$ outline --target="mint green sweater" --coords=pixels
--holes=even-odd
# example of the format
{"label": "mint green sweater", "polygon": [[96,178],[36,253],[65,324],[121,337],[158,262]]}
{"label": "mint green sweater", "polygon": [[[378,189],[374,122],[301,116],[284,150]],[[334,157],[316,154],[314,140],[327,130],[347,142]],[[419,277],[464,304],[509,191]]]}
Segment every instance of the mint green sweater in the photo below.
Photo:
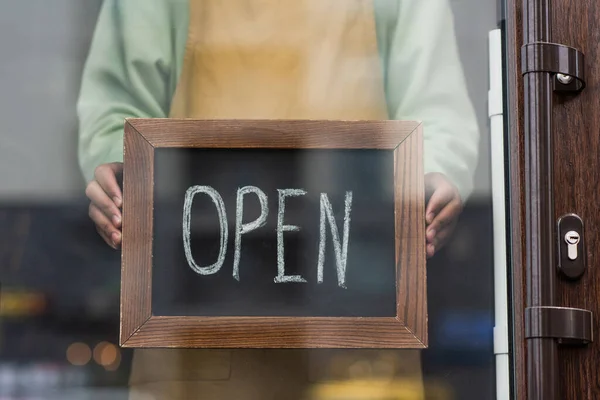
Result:
{"label": "mint green sweater", "polygon": [[[168,116],[172,97],[181,71],[187,36],[189,16],[189,2],[202,0],[104,0],[83,74],[81,90],[77,108],[79,119],[79,143],[78,152],[81,170],[87,180],[92,179],[94,170],[99,164],[123,160],[123,128],[125,118],[159,118]],[[475,114],[469,98],[455,38],[453,17],[447,0],[374,0],[378,43],[384,76],[389,119],[420,120],[424,128],[425,172],[443,172],[457,185],[464,200],[471,194],[474,169],[476,164],[479,136]]]}

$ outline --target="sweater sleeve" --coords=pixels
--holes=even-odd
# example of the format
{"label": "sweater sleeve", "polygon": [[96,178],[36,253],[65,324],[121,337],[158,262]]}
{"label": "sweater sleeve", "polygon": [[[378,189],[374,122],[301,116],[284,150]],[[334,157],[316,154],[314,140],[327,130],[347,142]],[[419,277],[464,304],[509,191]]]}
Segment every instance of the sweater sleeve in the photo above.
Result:
{"label": "sweater sleeve", "polygon": [[102,6],[83,74],[77,109],[79,120],[79,133],[78,156],[81,169],[87,181],[92,179],[96,167],[102,163],[123,161],[123,141],[124,119],[129,118],[158,118],[167,116],[171,97],[174,53],[171,23],[172,16],[169,0],[105,0]]}
{"label": "sweater sleeve", "polygon": [[396,119],[421,121],[423,125],[424,139],[424,165],[426,173],[440,172],[446,175],[458,188],[463,201],[469,197],[473,188],[473,178],[478,156],[479,132],[475,112],[469,97],[455,37],[453,15],[447,0],[400,0],[396,27],[389,42],[389,55],[387,69],[387,94],[391,118]]}

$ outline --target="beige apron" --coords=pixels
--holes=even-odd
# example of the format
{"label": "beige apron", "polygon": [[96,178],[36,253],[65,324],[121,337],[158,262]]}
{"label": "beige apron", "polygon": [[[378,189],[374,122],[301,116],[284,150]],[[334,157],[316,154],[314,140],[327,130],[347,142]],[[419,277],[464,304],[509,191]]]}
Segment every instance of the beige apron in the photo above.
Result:
{"label": "beige apron", "polygon": [[[373,0],[190,0],[190,23],[183,68],[169,117],[207,119],[315,119],[377,120],[388,118],[384,92],[382,68],[377,45]],[[268,400],[327,399],[343,390],[345,399],[378,400],[379,392],[384,399],[423,399],[419,353],[415,351],[281,350],[137,350],[134,355],[131,380],[131,400],[151,399],[160,400],[200,399],[217,400]],[[404,378],[406,384],[396,397],[392,392]],[[352,390],[353,384],[358,384],[361,390]]]}

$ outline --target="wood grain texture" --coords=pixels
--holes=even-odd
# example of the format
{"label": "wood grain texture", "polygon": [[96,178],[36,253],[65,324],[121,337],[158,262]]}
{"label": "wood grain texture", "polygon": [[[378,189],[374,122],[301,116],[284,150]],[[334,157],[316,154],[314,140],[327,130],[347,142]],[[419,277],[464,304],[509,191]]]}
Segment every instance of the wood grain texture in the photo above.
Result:
{"label": "wood grain texture", "polygon": [[304,120],[211,120],[165,119],[129,119],[128,123],[134,127],[155,147],[222,148],[258,148],[353,149],[371,148],[376,149],[393,149],[414,131],[418,124],[417,122],[398,121],[326,121]]}
{"label": "wood grain texture", "polygon": [[[598,62],[600,55],[600,3],[596,0],[580,0],[575,2],[566,0],[554,0],[552,6],[553,41],[580,49],[584,53],[587,86],[579,96],[555,96],[553,109],[554,137],[554,160],[555,214],[557,218],[568,213],[576,213],[583,219],[587,252],[587,271],[579,281],[569,281],[559,276],[557,287],[557,301],[560,306],[588,309],[595,315],[593,329],[596,333],[600,328],[598,317],[600,313],[600,275],[597,269],[600,264],[600,190],[598,184],[600,180],[600,66]],[[563,347],[559,348],[560,399],[575,400],[600,399],[600,342],[597,338],[592,344],[583,348]]]}
{"label": "wood grain texture", "polygon": [[421,124],[413,134],[398,146],[394,153],[395,167],[395,204],[396,222],[395,226],[396,242],[396,258],[398,282],[397,287],[397,318],[405,324],[425,346],[428,342],[427,331],[426,259],[424,178],[423,161],[423,132]]}
{"label": "wood grain texture", "polygon": [[[600,136],[598,132],[600,124],[600,68],[596,61],[600,54],[600,4],[594,0],[583,0],[576,2],[565,0],[553,0],[552,5],[552,41],[580,49],[585,55],[587,88],[578,96],[553,96],[554,192],[554,213],[556,219],[567,213],[576,213],[584,220],[585,228],[588,272],[578,281],[569,281],[559,276],[556,286],[558,306],[588,309],[596,315],[600,314],[600,275],[594,272],[594,267],[600,263],[600,254],[595,250],[600,244],[599,230],[600,222],[600,193],[597,183],[600,179]],[[522,142],[524,121],[521,111],[524,104],[522,80],[518,71],[522,33],[521,26],[522,0],[508,0],[508,55],[511,153],[512,254],[513,258],[512,292],[515,333],[513,348],[517,399],[525,399],[527,391],[526,370],[526,350],[522,323],[524,307],[526,250],[523,238],[527,228],[524,217],[524,197],[523,186],[525,149]],[[586,347],[563,347],[559,349],[559,374],[560,398],[568,400],[590,400],[600,398],[600,368],[597,361],[600,357],[600,343],[596,341]],[[596,318],[593,331],[597,331],[600,327]]]}
{"label": "wood grain texture", "polygon": [[524,183],[524,157],[523,134],[524,125],[523,112],[523,81],[520,70],[521,62],[521,47],[523,43],[523,25],[522,20],[523,0],[507,0],[506,37],[506,63],[507,97],[506,102],[508,111],[508,132],[510,175],[509,209],[507,214],[510,220],[510,248],[509,263],[511,267],[510,274],[509,297],[513,303],[508,315],[513,321],[512,331],[514,335],[510,348],[512,356],[511,367],[515,381],[514,391],[515,399],[526,399],[527,389],[527,353],[524,328],[524,315],[526,288],[526,252],[524,239],[526,230],[525,223],[525,200],[523,191]]}
{"label": "wood grain texture", "polygon": [[[426,298],[423,148],[423,133],[419,123],[395,121],[351,122],[319,121],[298,121],[285,128],[289,122],[262,121],[206,122],[156,120],[155,125],[149,120],[127,122],[125,134],[122,291],[121,306],[121,347],[217,348],[423,348],[427,346],[427,315]],[[274,148],[384,148],[394,152],[395,218],[397,297],[397,316],[392,318],[300,317],[194,317],[186,316],[168,317],[151,315],[152,231],[154,147],[188,147],[241,148],[255,147]],[[208,138],[202,136],[202,130],[213,131],[223,125],[225,140],[213,135]],[[311,132],[307,141],[299,137],[304,128]],[[247,136],[251,146],[245,145],[239,132]],[[256,134],[260,140],[251,138]],[[164,141],[161,136],[170,136]]]}
{"label": "wood grain texture", "polygon": [[123,206],[122,215],[123,219],[122,234],[122,264],[121,268],[122,280],[121,284],[120,335],[120,344],[124,343],[151,317],[151,288],[153,204],[154,148],[130,125],[126,123],[124,136]]}
{"label": "wood grain texture", "polygon": [[395,318],[370,318],[264,317],[173,317],[153,316],[125,343],[125,347],[211,348],[425,348],[424,344],[405,326]]}

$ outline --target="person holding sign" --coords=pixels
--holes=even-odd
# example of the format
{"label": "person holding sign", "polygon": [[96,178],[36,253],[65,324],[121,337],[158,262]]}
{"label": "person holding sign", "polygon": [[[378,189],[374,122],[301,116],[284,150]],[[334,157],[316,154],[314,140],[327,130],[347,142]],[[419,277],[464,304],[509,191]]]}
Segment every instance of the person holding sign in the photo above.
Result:
{"label": "person holding sign", "polygon": [[[288,1],[242,0],[104,0],[84,73],[78,107],[80,122],[79,161],[88,184],[86,193],[90,200],[89,214],[102,238],[115,250],[121,245],[121,209],[123,201],[118,176],[122,170],[124,118],[258,119],[419,120],[424,123],[425,181],[428,197],[426,212],[428,257],[432,257],[448,240],[472,188],[472,176],[477,160],[478,128],[458,54],[451,11],[447,0],[310,0]],[[263,399],[294,398],[306,389],[304,352],[138,350],[135,354],[132,375],[132,398],[175,399]],[[404,376],[419,376],[419,352],[384,352],[391,365],[414,365]],[[358,351],[348,365],[370,357]]]}

